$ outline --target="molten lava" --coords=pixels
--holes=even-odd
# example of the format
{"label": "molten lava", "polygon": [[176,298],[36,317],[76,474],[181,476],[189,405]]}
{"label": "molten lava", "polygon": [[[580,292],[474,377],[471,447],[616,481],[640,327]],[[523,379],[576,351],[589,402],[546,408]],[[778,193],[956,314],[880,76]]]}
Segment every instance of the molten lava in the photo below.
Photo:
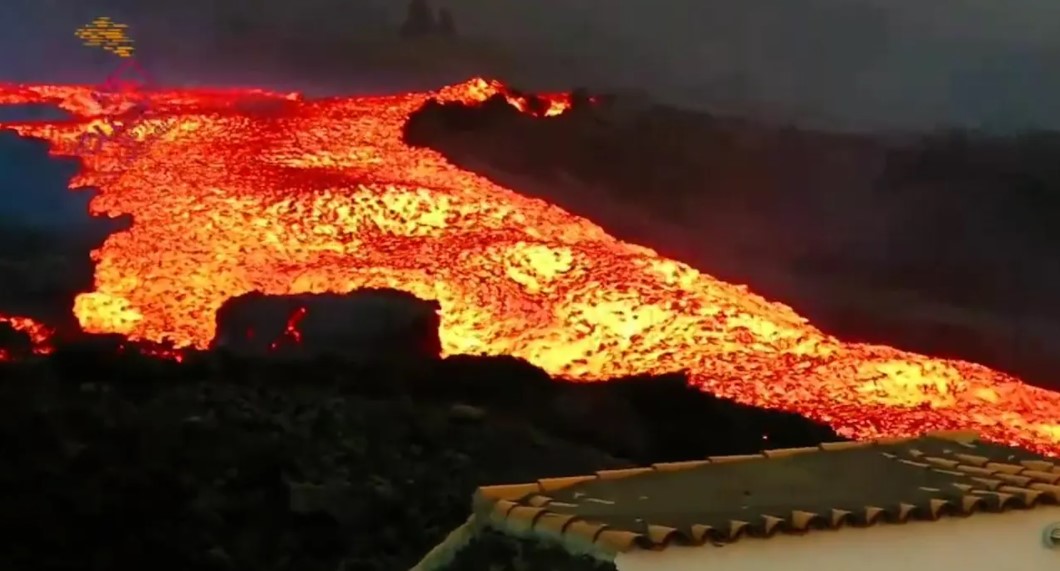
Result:
{"label": "molten lava", "polygon": [[[25,317],[0,316],[0,324],[4,324],[28,337],[32,353],[39,355],[46,355],[52,352],[50,341],[54,332],[47,326]],[[0,362],[13,360],[15,356],[0,346]]]}
{"label": "molten lava", "polygon": [[[906,436],[934,429],[975,429],[989,439],[1060,455],[1060,397],[974,363],[925,357],[884,346],[842,342],[819,331],[791,309],[641,247],[612,238],[595,224],[541,200],[525,197],[448,163],[439,153],[403,145],[402,127],[407,117],[429,99],[480,101],[504,88],[478,80],[429,93],[316,100],[258,91],[164,91],[138,95],[154,110],[146,122],[170,121],[173,126],[134,161],[125,162],[128,146],[110,145],[88,156],[70,188],[102,186],[89,208],[97,216],[133,215],[132,229],[111,236],[95,253],[95,290],[77,298],[73,312],[87,331],[120,333],[132,339],[205,347],[214,334],[214,313],[226,299],[254,290],[277,294],[393,288],[438,301],[442,309],[441,337],[445,354],[507,354],[522,357],[554,374],[585,380],[684,370],[705,390],[749,404],[791,410],[830,424],[846,437]],[[3,124],[25,136],[48,140],[55,154],[72,155],[77,140],[99,112],[81,104],[90,88],[66,86],[0,86],[0,103],[56,103],[78,117],[69,122]],[[283,103],[252,114],[239,105],[250,97]],[[565,100],[553,97],[547,115],[562,112]]]}

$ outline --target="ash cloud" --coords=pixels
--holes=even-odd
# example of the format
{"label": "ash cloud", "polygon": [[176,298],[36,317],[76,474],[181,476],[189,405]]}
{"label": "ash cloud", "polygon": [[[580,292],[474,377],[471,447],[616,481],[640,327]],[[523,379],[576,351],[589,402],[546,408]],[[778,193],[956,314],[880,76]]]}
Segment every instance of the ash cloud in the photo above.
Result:
{"label": "ash cloud", "polygon": [[[433,0],[433,6],[451,9],[466,45],[458,55],[433,53],[426,58],[471,60],[459,72],[480,68],[533,84],[642,89],[663,101],[839,128],[915,128],[957,124],[1000,130],[1060,126],[1060,108],[1054,104],[1060,91],[1060,4],[1047,0],[1017,0],[1001,3],[978,0],[940,0],[930,3],[908,0],[759,0],[755,2],[722,2],[718,0],[537,0],[530,2],[487,0]],[[392,39],[407,6],[404,1],[382,0],[169,0],[147,3],[128,0],[13,0],[0,7],[7,54],[0,71],[2,77],[81,80],[105,74],[105,62],[77,44],[71,30],[99,14],[130,22],[144,53],[175,83],[207,82],[268,83],[320,91],[364,91],[397,89],[457,78],[420,56],[394,55],[407,50]]]}
{"label": "ash cloud", "polygon": [[458,10],[465,28],[557,47],[584,59],[602,79],[654,90],[657,96],[690,105],[713,105],[760,112],[774,116],[847,127],[900,127],[958,123],[1005,129],[1060,123],[1055,100],[1060,84],[1060,4],[1038,0],[1020,0],[1004,3],[956,0],[926,3],[909,0],[758,0],[754,2],[721,2],[717,0],[630,1],[546,0],[518,4],[480,0],[462,0],[461,4],[476,5],[476,10]]}

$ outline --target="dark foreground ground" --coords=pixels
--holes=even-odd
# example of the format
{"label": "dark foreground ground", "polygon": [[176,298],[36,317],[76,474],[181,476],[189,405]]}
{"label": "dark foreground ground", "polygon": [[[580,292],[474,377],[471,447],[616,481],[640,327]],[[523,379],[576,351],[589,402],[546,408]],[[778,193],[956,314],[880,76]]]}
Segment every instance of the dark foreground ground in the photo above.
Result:
{"label": "dark foreground ground", "polygon": [[[283,364],[203,354],[178,365],[116,352],[105,343],[61,349],[48,359],[0,366],[0,447],[5,461],[0,480],[0,568],[65,570],[137,568],[188,570],[406,570],[468,515],[473,488],[482,484],[513,483],[615,467],[839,440],[830,430],[793,415],[757,410],[719,400],[686,387],[681,378],[627,379],[593,386],[557,382],[528,364],[511,359],[457,358],[375,367],[330,360]],[[466,568],[489,569],[483,558]]]}

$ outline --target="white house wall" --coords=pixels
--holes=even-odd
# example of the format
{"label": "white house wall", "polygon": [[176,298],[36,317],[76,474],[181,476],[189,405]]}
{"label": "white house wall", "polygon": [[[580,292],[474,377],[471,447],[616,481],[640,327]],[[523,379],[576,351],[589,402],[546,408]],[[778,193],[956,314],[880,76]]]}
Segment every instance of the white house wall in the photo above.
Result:
{"label": "white house wall", "polygon": [[945,518],[935,522],[912,522],[905,524],[882,524],[869,528],[845,528],[834,531],[812,531],[804,535],[779,535],[769,539],[743,539],[723,547],[672,547],[659,552],[637,551],[619,555],[615,561],[618,571],[760,571],[770,569],[781,571],[825,571],[847,569],[862,571],[937,571],[949,569],[968,571],[1060,571],[1060,548],[1046,548],[1042,533],[1052,523],[1060,524],[1060,506],[1044,506],[1032,510],[1007,512],[1000,514],[977,514],[967,518]]}

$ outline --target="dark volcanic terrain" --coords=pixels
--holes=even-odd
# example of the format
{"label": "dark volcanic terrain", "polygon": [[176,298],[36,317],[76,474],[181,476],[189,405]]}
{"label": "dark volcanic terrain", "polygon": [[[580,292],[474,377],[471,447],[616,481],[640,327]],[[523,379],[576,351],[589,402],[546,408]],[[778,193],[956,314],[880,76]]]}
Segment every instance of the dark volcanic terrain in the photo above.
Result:
{"label": "dark volcanic terrain", "polygon": [[1060,389],[1060,258],[1054,256],[1060,233],[1051,216],[1060,206],[1060,133],[1035,133],[1003,138],[963,132],[941,132],[918,136],[851,135],[806,131],[661,107],[634,98],[600,97],[596,105],[582,105],[573,112],[544,120],[527,117],[497,99],[473,108],[459,104],[428,105],[408,122],[406,141],[440,151],[457,164],[525,194],[540,197],[594,221],[618,237],[649,247],[727,281],[747,284],[765,297],[790,304],[821,328],[845,339],[877,342],[932,355],[957,357],[1002,369],[1042,386]]}
{"label": "dark volcanic terrain", "polygon": [[0,549],[0,567],[5,569],[96,570],[138,567],[167,570],[209,569],[331,571],[336,569],[405,570],[468,516],[473,489],[486,483],[516,483],[619,467],[840,440],[830,430],[793,415],[757,410],[716,399],[686,386],[682,378],[630,379],[586,386],[553,380],[539,370],[515,359],[455,358],[382,366],[333,359],[281,362],[213,354],[192,355],[182,364],[151,360],[100,341],[63,347],[48,359],[0,366],[0,446],[6,463],[0,476],[0,531],[6,539]]}

